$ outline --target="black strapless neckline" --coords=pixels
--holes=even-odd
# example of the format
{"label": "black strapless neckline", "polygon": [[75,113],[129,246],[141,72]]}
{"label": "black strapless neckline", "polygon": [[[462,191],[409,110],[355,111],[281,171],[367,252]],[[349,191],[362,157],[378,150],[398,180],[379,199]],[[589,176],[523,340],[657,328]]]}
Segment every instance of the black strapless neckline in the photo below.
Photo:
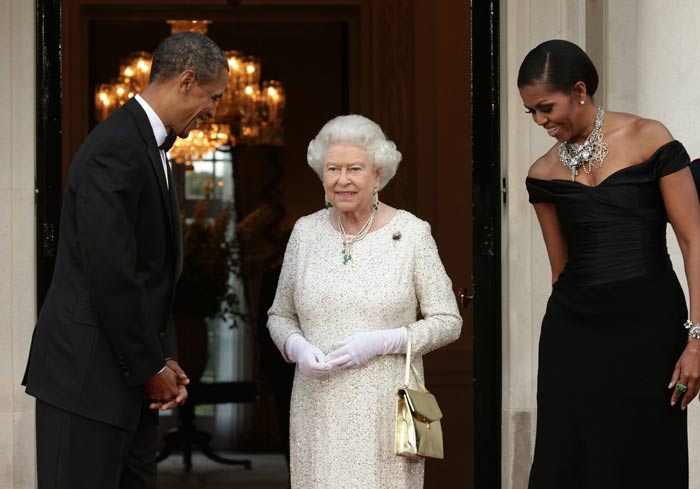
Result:
{"label": "black strapless neckline", "polygon": [[529,180],[541,182],[558,182],[568,184],[573,184],[592,189],[597,188],[603,185],[618,174],[628,170],[642,166],[654,161],[655,157],[668,146],[674,143],[680,144],[677,140],[672,140],[662,145],[658,148],[646,159],[642,162],[617,169],[607,176],[600,182],[596,185],[588,185],[577,181],[573,181],[565,179],[540,179],[532,177],[527,177],[526,180]]}
{"label": "black strapless neckline", "polygon": [[689,159],[684,147],[677,141],[672,141],[661,146],[643,162],[618,169],[595,186],[559,179],[546,180],[528,177],[526,181],[531,203],[548,202],[555,205],[560,226],[567,243],[568,259],[564,271],[559,278],[560,285],[588,285],[628,279],[671,269],[666,243],[667,214],[659,186],[659,179],[688,165]]}

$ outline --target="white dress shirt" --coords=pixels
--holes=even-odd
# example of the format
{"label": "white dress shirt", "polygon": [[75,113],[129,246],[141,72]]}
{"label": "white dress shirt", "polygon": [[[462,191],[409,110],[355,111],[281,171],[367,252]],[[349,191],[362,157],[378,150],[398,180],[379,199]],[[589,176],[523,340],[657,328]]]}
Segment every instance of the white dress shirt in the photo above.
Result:
{"label": "white dress shirt", "polygon": [[[135,97],[136,101],[139,103],[146,113],[154,134],[158,146],[160,147],[167,137],[167,132],[165,127],[161,120],[149,104],[138,93]],[[169,188],[167,161],[167,157],[164,150],[159,150],[160,154],[167,187]]]}

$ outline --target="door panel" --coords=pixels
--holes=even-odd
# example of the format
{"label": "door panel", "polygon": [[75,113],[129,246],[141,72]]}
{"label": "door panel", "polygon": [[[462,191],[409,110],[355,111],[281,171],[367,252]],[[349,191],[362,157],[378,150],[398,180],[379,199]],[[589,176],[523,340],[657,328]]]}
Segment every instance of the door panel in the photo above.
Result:
{"label": "door panel", "polygon": [[[432,2],[416,1],[416,101],[417,181],[426,182],[417,189],[419,215],[430,222],[439,251],[456,293],[462,288],[471,288],[472,267],[471,184],[471,165],[470,34],[470,4],[466,1]],[[465,309],[460,306],[464,322],[461,337],[457,342],[426,356],[426,384],[435,394],[444,413],[445,461],[427,461],[425,488],[473,488],[474,467],[473,422],[472,322],[470,305]]]}

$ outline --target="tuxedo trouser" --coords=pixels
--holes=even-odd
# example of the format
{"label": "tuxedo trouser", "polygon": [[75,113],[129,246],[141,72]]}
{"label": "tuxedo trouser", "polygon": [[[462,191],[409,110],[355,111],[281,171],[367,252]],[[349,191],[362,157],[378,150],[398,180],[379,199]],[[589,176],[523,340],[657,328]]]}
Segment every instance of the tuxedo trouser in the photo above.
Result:
{"label": "tuxedo trouser", "polygon": [[37,399],[36,404],[36,425],[38,489],[156,489],[156,451],[158,412],[149,409],[147,403],[143,404],[139,425],[134,431],[127,430],[71,413]]}

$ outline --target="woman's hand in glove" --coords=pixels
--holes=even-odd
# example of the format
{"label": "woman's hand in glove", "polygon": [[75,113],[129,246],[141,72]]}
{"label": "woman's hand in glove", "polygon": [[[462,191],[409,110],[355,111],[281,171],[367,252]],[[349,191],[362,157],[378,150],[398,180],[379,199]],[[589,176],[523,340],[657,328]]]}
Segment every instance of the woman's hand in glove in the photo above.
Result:
{"label": "woman's hand in glove", "polygon": [[320,379],[326,377],[330,371],[332,367],[326,362],[324,353],[317,347],[309,342],[299,333],[294,333],[287,338],[284,348],[287,356],[291,361],[297,363],[301,373],[307,377],[315,379]]}
{"label": "woman's hand in glove", "polygon": [[337,349],[325,356],[325,361],[334,368],[348,368],[366,365],[371,359],[381,355],[405,353],[406,349],[407,335],[407,328],[395,328],[397,329],[379,330],[356,333],[342,340],[335,345]]}

